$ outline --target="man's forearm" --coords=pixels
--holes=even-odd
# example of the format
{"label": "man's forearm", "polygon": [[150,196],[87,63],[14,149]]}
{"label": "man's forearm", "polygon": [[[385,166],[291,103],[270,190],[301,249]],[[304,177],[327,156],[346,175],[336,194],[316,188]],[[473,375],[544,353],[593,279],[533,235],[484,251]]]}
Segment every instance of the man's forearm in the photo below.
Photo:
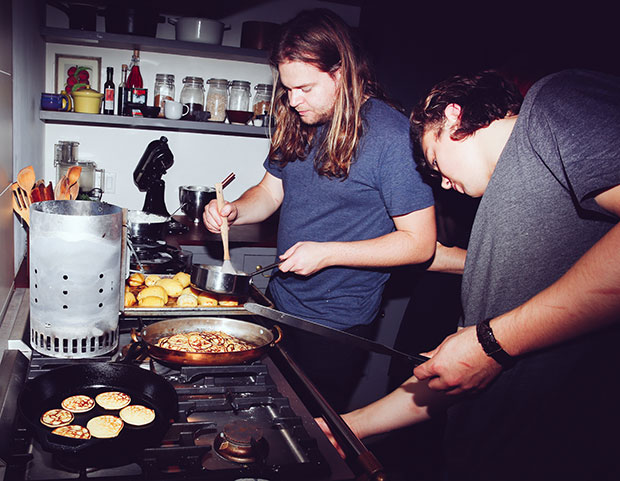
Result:
{"label": "man's forearm", "polygon": [[378,238],[360,241],[342,242],[335,242],[327,243],[331,246],[328,258],[329,265],[336,265],[352,267],[387,267],[421,263],[430,259],[433,251],[433,240],[423,234],[419,235],[400,231],[396,231]]}
{"label": "man's forearm", "polygon": [[401,216],[394,217],[396,230],[388,234],[376,238],[358,241],[342,242],[329,242],[329,251],[327,257],[327,265],[336,265],[352,267],[387,267],[421,263],[429,260],[434,252],[436,239],[434,208],[430,207]]}
{"label": "man's forearm", "polygon": [[343,418],[359,438],[363,438],[397,429],[430,419],[436,410],[443,411],[453,399],[448,399],[445,394],[430,390],[425,382],[418,381],[415,377],[411,377],[393,392],[373,403],[344,415]]}
{"label": "man's forearm", "polygon": [[463,274],[467,250],[457,247],[447,247],[438,242],[437,241],[435,255],[431,264],[428,268],[429,271],[458,274]]}
{"label": "man's forearm", "polygon": [[239,225],[244,224],[250,224],[260,222],[266,219],[274,213],[278,208],[280,204],[261,183],[247,190],[239,199],[233,202],[237,208],[238,212],[237,218],[235,219],[234,223]]}

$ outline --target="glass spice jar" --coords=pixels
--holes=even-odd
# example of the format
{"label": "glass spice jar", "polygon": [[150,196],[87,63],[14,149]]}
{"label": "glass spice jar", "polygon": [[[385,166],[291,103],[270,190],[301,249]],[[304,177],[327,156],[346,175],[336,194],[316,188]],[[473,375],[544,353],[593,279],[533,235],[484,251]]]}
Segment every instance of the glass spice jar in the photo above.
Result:
{"label": "glass spice jar", "polygon": [[170,100],[174,101],[175,93],[175,76],[171,74],[156,74],[154,89],[154,107],[160,107],[160,111],[157,117],[164,117],[164,103],[166,100]]}
{"label": "glass spice jar", "polygon": [[197,120],[196,115],[204,110],[204,80],[200,77],[194,77],[188,76],[183,79],[184,86],[181,92],[180,98],[180,102],[188,106],[189,109],[187,114],[181,118],[188,120]]}
{"label": "glass spice jar", "polygon": [[227,89],[229,80],[212,78],[207,81],[208,87],[206,105],[206,109],[210,114],[209,121],[224,122],[226,115],[226,111],[228,100],[228,93]]}
{"label": "glass spice jar", "polygon": [[272,90],[273,86],[269,84],[259,84],[255,86],[255,93],[253,101],[253,106],[252,110],[254,115],[253,120],[253,124],[256,126],[262,126],[267,124],[266,120],[270,113],[272,94]]}
{"label": "glass spice jar", "polygon": [[245,111],[249,111],[251,94],[250,91],[250,82],[241,80],[234,80],[229,83],[229,89],[228,110]]}

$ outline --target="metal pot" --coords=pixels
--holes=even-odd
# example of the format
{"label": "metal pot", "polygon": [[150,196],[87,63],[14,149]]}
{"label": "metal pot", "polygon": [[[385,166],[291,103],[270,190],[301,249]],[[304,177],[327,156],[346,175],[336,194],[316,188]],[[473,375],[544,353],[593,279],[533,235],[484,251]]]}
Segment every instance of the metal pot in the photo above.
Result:
{"label": "metal pot", "polygon": [[192,265],[191,282],[192,286],[201,290],[212,292],[220,294],[225,294],[243,298],[248,296],[250,289],[250,281],[253,276],[271,269],[279,265],[279,261],[261,268],[249,274],[238,271],[235,273],[225,272],[221,266],[203,265]]}
{"label": "metal pot", "polygon": [[179,200],[181,204],[181,210],[196,223],[199,223],[202,217],[206,205],[212,200],[216,198],[216,193],[213,187],[188,185],[179,187]]}
{"label": "metal pot", "polygon": [[[146,326],[139,334],[135,331],[131,332],[134,341],[148,350],[149,355],[159,360],[177,365],[232,365],[256,360],[264,355],[268,349],[280,341],[282,336],[280,329],[276,327],[277,336],[269,329],[260,325],[244,321],[224,318],[205,317],[207,318],[194,317],[190,318],[178,318],[161,321]],[[159,339],[177,334],[203,331],[220,331],[255,345],[254,349],[244,351],[220,353],[196,353],[166,349],[157,346]]]}
{"label": "metal pot", "polygon": [[67,14],[69,21],[69,28],[74,30],[95,31],[96,29],[97,6],[84,2],[63,2],[52,0],[48,0],[49,5],[58,9]]}
{"label": "metal pot", "polygon": [[129,210],[127,216],[127,233],[130,238],[146,238],[156,240],[163,239],[167,233],[170,219],[166,217],[142,211]]}
{"label": "metal pot", "polygon": [[156,36],[158,23],[165,23],[165,18],[157,13],[150,2],[140,0],[128,1],[115,0],[105,8],[105,28],[107,33],[126,34],[152,37]]}
{"label": "metal pot", "polygon": [[208,44],[221,45],[224,31],[232,28],[219,21],[206,18],[192,17],[182,17],[177,19],[173,18],[168,19],[169,23],[176,26],[176,40],[191,42],[205,43]]}

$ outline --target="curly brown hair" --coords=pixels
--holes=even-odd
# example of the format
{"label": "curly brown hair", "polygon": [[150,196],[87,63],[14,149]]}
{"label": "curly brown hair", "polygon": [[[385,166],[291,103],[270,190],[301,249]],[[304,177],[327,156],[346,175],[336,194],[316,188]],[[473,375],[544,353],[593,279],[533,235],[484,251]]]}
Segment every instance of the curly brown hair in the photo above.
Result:
{"label": "curly brown hair", "polygon": [[[281,63],[295,61],[307,63],[326,73],[333,74],[340,69],[341,78],[336,97],[333,116],[328,122],[326,132],[321,141],[315,161],[316,170],[321,175],[337,178],[346,178],[354,160],[358,144],[363,132],[363,124],[360,111],[367,98],[372,97],[388,100],[372,75],[369,62],[347,24],[335,13],[326,9],[304,10],[282,26],[272,48],[270,64],[276,70]],[[269,154],[269,160],[284,165],[297,159],[305,159],[317,133],[317,126],[304,124],[297,113],[290,107],[287,92],[278,80],[273,104],[276,123]]]}
{"label": "curly brown hair", "polygon": [[446,120],[444,113],[446,107],[451,104],[458,104],[461,108],[459,127],[450,133],[450,137],[454,140],[461,140],[471,135],[480,129],[486,127],[494,121],[519,113],[523,98],[516,86],[494,70],[487,70],[471,76],[457,75],[439,83],[431,90],[428,96],[413,109],[410,118],[410,131],[415,153],[416,162],[428,173],[434,173],[424,156],[421,144],[422,138],[427,132],[434,131],[438,136],[441,132]]}

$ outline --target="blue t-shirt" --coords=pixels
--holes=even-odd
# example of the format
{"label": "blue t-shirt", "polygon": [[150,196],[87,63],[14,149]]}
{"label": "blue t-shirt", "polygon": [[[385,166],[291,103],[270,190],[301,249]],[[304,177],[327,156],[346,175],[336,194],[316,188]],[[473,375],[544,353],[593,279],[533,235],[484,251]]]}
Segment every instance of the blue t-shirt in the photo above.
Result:
{"label": "blue t-shirt", "polygon": [[[416,168],[410,142],[408,121],[405,116],[381,101],[370,99],[363,106],[364,133],[354,162],[346,179],[319,176],[314,167],[316,148],[312,149],[305,160],[296,160],[283,167],[266,159],[264,166],[267,171],[283,181],[284,197],[281,207],[278,235],[278,256],[299,241],[356,241],[376,238],[396,230],[391,217],[407,214],[433,205],[432,190],[423,181]],[[378,313],[384,285],[390,275],[386,269],[372,268],[353,268],[333,266],[309,276],[278,272],[270,281],[270,290],[278,309],[339,329],[370,323]]]}

